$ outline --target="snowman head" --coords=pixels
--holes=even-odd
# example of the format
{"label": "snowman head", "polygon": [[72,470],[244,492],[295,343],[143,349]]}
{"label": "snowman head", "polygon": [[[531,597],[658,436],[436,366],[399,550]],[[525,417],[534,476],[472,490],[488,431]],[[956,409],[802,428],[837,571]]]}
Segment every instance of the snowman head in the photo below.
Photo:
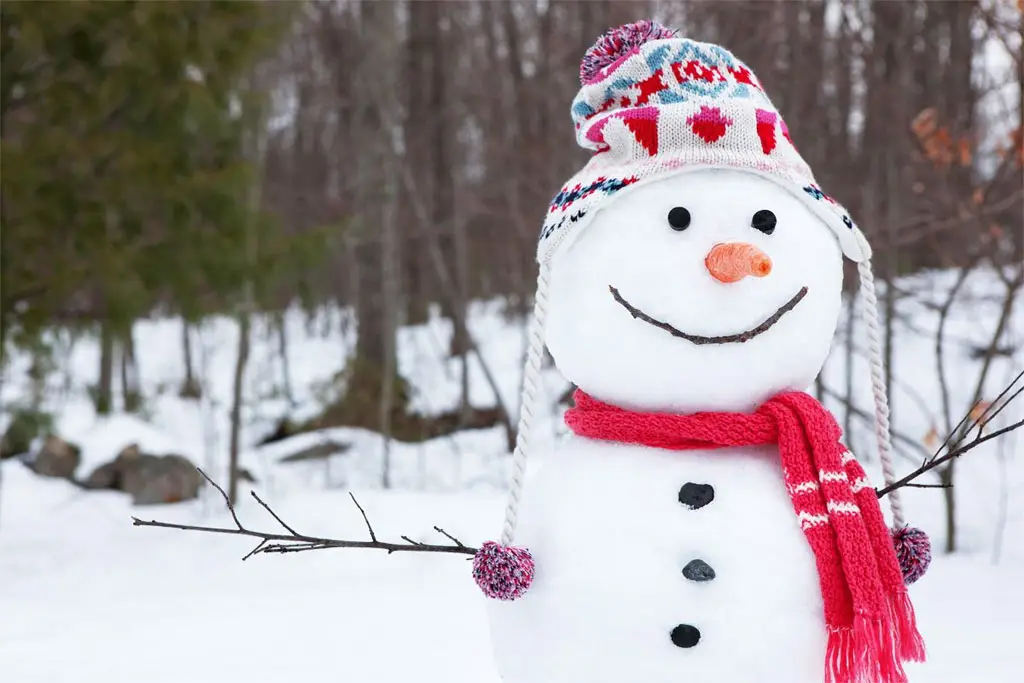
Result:
{"label": "snowman head", "polygon": [[781,391],[807,389],[827,355],[840,308],[843,255],[867,267],[871,248],[843,207],[823,192],[791,139],[787,126],[752,71],[724,48],[681,38],[654,22],[637,22],[606,33],[588,52],[581,68],[582,87],[571,106],[577,142],[594,153],[589,162],[561,188],[550,204],[537,249],[541,270],[537,312],[546,318],[544,339],[563,375],[596,398],[630,409],[687,412],[699,410],[746,410]]}
{"label": "snowman head", "polygon": [[742,170],[710,169],[677,174],[639,186],[602,208],[583,232],[551,259],[545,340],[559,368],[570,381],[598,399],[629,409],[652,411],[747,410],[782,390],[803,390],[810,385],[826,357],[836,324],[841,302],[842,256],[837,240],[803,202],[771,180]]}

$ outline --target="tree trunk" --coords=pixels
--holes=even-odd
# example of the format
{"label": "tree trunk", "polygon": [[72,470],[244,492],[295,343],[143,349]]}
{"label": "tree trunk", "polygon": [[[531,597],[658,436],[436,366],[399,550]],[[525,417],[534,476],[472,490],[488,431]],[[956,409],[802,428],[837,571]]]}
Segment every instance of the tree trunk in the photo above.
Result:
{"label": "tree trunk", "polygon": [[[880,80],[874,82],[877,98],[872,102],[877,108],[873,113],[873,122],[877,127],[869,133],[878,135],[878,141],[889,139],[889,144],[880,145],[877,151],[882,210],[878,216],[882,233],[878,254],[885,288],[883,293],[884,329],[883,349],[885,372],[885,387],[890,400],[890,421],[894,421],[893,381],[895,308],[897,294],[893,285],[899,274],[899,257],[897,250],[896,231],[904,216],[905,207],[901,199],[904,189],[904,157],[908,151],[909,137],[905,132],[912,116],[907,110],[906,98],[901,96],[906,86],[906,80],[913,75],[913,62],[900,57],[904,44],[904,32],[913,25],[913,6],[907,7],[907,3],[875,2],[873,7],[875,39],[872,56]],[[902,132],[895,139],[891,132],[892,127]]]}
{"label": "tree trunk", "polygon": [[99,415],[109,415],[113,410],[112,390],[114,371],[115,337],[110,321],[105,320],[101,322],[100,342],[99,378],[94,399],[96,411]]}
{"label": "tree trunk", "polygon": [[[886,246],[883,259],[884,265],[884,280],[885,286],[883,302],[884,316],[884,344],[883,348],[885,389],[889,404],[889,417],[890,423],[894,423],[894,409],[893,382],[895,349],[894,336],[896,301],[896,291],[895,282],[897,275],[897,248],[895,239],[895,228],[896,214],[894,207],[890,204],[889,216],[884,228],[886,236],[884,242]],[[889,186],[889,191],[895,194],[900,191],[892,182]]]}
{"label": "tree trunk", "polygon": [[[397,238],[394,220],[393,202],[387,201],[384,206],[382,225],[382,240],[381,259],[383,311],[383,363],[380,375],[380,394],[379,413],[380,429],[383,439],[382,468],[382,488],[387,489],[392,487],[391,472],[392,412],[395,405],[396,343],[397,311],[398,305]],[[395,192],[393,175],[387,167],[391,163],[391,159],[384,159],[386,184],[391,193]]]}
{"label": "tree trunk", "polygon": [[445,75],[448,64],[444,48],[448,41],[441,27],[442,5],[431,2],[432,39],[431,98],[433,157],[434,167],[431,174],[434,180],[433,227],[451,244],[450,248],[442,247],[444,253],[453,255],[456,297],[449,305],[460,308],[458,314],[451,312],[450,317],[454,326],[451,353],[461,359],[460,414],[461,427],[468,424],[471,414],[469,395],[469,355],[471,345],[466,327],[467,304],[469,299],[468,248],[465,224],[455,218],[453,175],[456,167],[449,130],[449,94]]}
{"label": "tree trunk", "polygon": [[[435,44],[439,42],[438,11],[438,0],[420,1],[409,3],[409,33],[405,47],[404,69],[405,119],[402,124],[405,144],[405,163],[412,169],[418,180],[417,191],[421,193],[423,201],[429,201],[433,185],[440,179],[435,177],[430,161],[431,127],[442,114],[442,110],[434,109],[429,99],[431,63]],[[418,232],[403,236],[403,283],[407,296],[407,319],[413,324],[426,322],[428,318],[428,305],[436,291],[424,253],[424,237]],[[412,208],[413,201],[406,190],[399,193],[402,199],[397,207],[398,225],[411,225],[415,218]]]}
{"label": "tree trunk", "polygon": [[857,316],[856,317],[855,293],[851,292],[847,301],[846,332],[846,344],[844,352],[844,368],[846,392],[844,419],[844,430],[847,446],[851,452],[857,453],[853,438],[854,374],[853,370],[854,362],[854,335]]}
{"label": "tree trunk", "polygon": [[[360,244],[356,248],[359,279],[358,294],[356,298],[357,332],[354,374],[359,375],[365,372],[377,374],[385,364],[386,354],[382,291],[383,287],[381,246],[376,237],[368,237],[372,242]],[[356,386],[363,386],[356,381]]]}
{"label": "tree trunk", "polygon": [[185,386],[192,386],[195,381],[194,375],[193,364],[192,346],[189,331],[189,323],[183,320],[182,329],[182,345],[185,370]]}
{"label": "tree trunk", "polygon": [[142,401],[142,396],[139,376],[135,353],[133,330],[133,325],[130,325],[121,342],[121,372],[122,398],[125,411],[134,413],[140,409]]}
{"label": "tree trunk", "polygon": [[294,407],[295,403],[288,354],[288,342],[286,326],[286,314],[283,312],[274,316],[274,322],[278,338],[278,348],[281,360],[283,388],[284,394],[290,408]]}
{"label": "tree trunk", "polygon": [[[399,241],[396,211],[399,195],[398,165],[402,160],[389,135],[380,135],[378,144],[368,150],[369,164],[377,181],[371,186],[381,201],[368,205],[368,212],[378,222],[376,231],[380,238],[374,241],[377,260],[368,261],[380,286],[373,289],[377,300],[373,323],[376,336],[372,370],[378,373],[376,387],[379,428],[383,438],[382,467],[382,488],[391,488],[391,443],[395,409],[400,403],[396,394],[399,382],[396,357],[396,335],[401,298]],[[375,63],[395,63],[400,53],[395,30],[397,20],[394,4],[374,3],[367,17],[371,31],[390,38],[376,41],[373,50]],[[392,130],[402,122],[393,114],[398,110],[398,84],[389,77],[376,77],[369,104],[378,111],[366,110],[369,117],[380,117],[383,130]],[[365,316],[360,312],[360,337]]]}
{"label": "tree trunk", "polygon": [[956,504],[954,482],[954,464],[957,460],[954,458],[939,472],[945,505],[946,538],[945,553],[952,553],[956,551],[957,543]]}
{"label": "tree trunk", "polygon": [[228,498],[233,506],[237,501],[241,428],[241,412],[244,398],[243,394],[244,374],[250,351],[250,333],[251,317],[248,305],[243,305],[237,316],[239,331],[238,352],[233,376],[232,403],[230,414],[230,436]]}
{"label": "tree trunk", "polygon": [[183,398],[197,399],[201,398],[202,392],[201,384],[195,375],[194,366],[193,351],[190,330],[190,325],[187,321],[183,321],[182,328],[182,344],[185,369],[185,378],[179,394]]}
{"label": "tree trunk", "polygon": [[[354,120],[354,139],[367,143],[357,148],[356,176],[359,180],[357,203],[360,221],[357,250],[359,281],[356,309],[358,320],[355,366],[351,386],[369,392],[371,398],[380,398],[377,392],[387,353],[383,293],[381,227],[383,205],[392,200],[382,190],[382,156],[391,154],[390,137],[380,131],[389,129],[381,123],[381,114],[387,105],[387,80],[381,82],[381,74],[366,74],[367,65],[361,64],[362,73],[358,77],[360,87],[364,88]],[[376,31],[388,24],[387,15],[395,13],[392,4],[371,2],[360,5],[367,31]],[[369,63],[376,64],[385,57],[387,46],[383,44],[393,40],[393,36],[367,46]],[[367,373],[366,382],[358,381],[363,373]]]}
{"label": "tree trunk", "polygon": [[245,372],[250,353],[251,337],[251,319],[256,307],[254,286],[255,268],[259,251],[257,228],[257,218],[261,208],[262,192],[261,179],[265,164],[264,116],[259,105],[252,105],[244,112],[248,129],[243,142],[243,153],[257,170],[256,179],[249,185],[246,199],[248,214],[245,236],[245,252],[246,274],[236,315],[239,331],[238,351],[234,370],[232,390],[232,404],[230,414],[229,466],[228,497],[230,505],[236,504],[239,478],[239,460],[241,445],[241,424],[244,395],[244,382]]}

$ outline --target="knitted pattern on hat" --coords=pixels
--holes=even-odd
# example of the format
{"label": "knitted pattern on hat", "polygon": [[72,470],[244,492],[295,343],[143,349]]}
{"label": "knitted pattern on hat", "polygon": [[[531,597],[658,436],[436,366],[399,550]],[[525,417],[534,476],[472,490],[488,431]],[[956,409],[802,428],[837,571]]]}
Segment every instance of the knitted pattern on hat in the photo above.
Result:
{"label": "knitted pattern on hat", "polygon": [[840,444],[841,431],[833,416],[810,395],[797,392],[780,394],[760,406],[754,414],[709,412],[685,415],[635,413],[600,402],[577,389],[574,407],[566,412],[565,423],[579,436],[674,450],[708,449],[777,443],[787,490],[801,527],[815,556],[828,631],[824,680],[828,683],[907,683],[902,661],[924,661],[924,646],[892,542],[875,493],[858,461]]}
{"label": "knitted pattern on hat", "polygon": [[675,37],[674,31],[646,20],[614,29],[601,37],[585,56],[581,71],[583,84],[571,107],[578,144],[594,153],[588,164],[563,186],[549,205],[538,247],[538,259],[545,262],[568,237],[582,229],[611,197],[643,183],[690,170],[720,168],[745,170],[772,180],[797,196],[835,233],[845,254],[856,262],[870,257],[854,234],[858,229],[843,207],[820,189],[810,169],[792,142],[788,128],[751,69],[720,46]]}

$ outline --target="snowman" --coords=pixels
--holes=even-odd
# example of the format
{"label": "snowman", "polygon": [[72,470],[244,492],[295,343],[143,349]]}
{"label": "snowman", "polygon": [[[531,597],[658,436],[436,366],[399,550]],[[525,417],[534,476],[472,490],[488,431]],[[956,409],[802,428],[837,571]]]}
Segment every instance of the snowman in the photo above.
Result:
{"label": "snowman", "polygon": [[[805,391],[824,364],[840,311],[843,256],[858,262],[873,340],[879,447],[888,476],[891,466],[868,243],[842,207],[819,188],[754,73],[724,48],[681,38],[654,22],[639,22],[610,31],[588,51],[581,69],[582,87],[571,108],[577,139],[594,157],[552,200],[539,243],[540,271],[511,491],[501,543],[486,543],[474,560],[474,577],[489,598],[490,623],[498,667],[505,683],[677,683],[681,681],[747,683],[896,683],[908,680],[902,663],[925,658],[906,587],[921,571],[901,571],[900,559],[925,551],[926,537],[903,527],[897,500],[892,502],[897,532],[887,529],[875,492],[855,458],[842,445],[836,420]],[[530,420],[545,342],[561,373],[578,388],[566,416],[571,433],[528,480],[525,476]]]}

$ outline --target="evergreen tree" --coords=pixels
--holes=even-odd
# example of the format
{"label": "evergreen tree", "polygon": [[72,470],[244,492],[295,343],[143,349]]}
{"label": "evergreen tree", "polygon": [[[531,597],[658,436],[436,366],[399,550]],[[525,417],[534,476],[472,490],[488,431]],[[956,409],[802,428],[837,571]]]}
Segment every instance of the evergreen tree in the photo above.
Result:
{"label": "evergreen tree", "polygon": [[[274,48],[290,24],[293,3],[160,2],[56,3],[5,2],[0,7],[0,115],[3,174],[0,178],[0,332],[5,342],[13,331],[30,337],[52,322],[100,322],[106,339],[121,340],[134,320],[164,303],[193,318],[234,301],[248,278],[259,282],[275,272],[271,260],[288,256],[279,239],[270,239],[270,223],[245,200],[256,172],[242,150],[248,98],[267,96],[246,87],[257,63]],[[266,251],[253,259],[243,246],[254,225],[268,234]]]}

